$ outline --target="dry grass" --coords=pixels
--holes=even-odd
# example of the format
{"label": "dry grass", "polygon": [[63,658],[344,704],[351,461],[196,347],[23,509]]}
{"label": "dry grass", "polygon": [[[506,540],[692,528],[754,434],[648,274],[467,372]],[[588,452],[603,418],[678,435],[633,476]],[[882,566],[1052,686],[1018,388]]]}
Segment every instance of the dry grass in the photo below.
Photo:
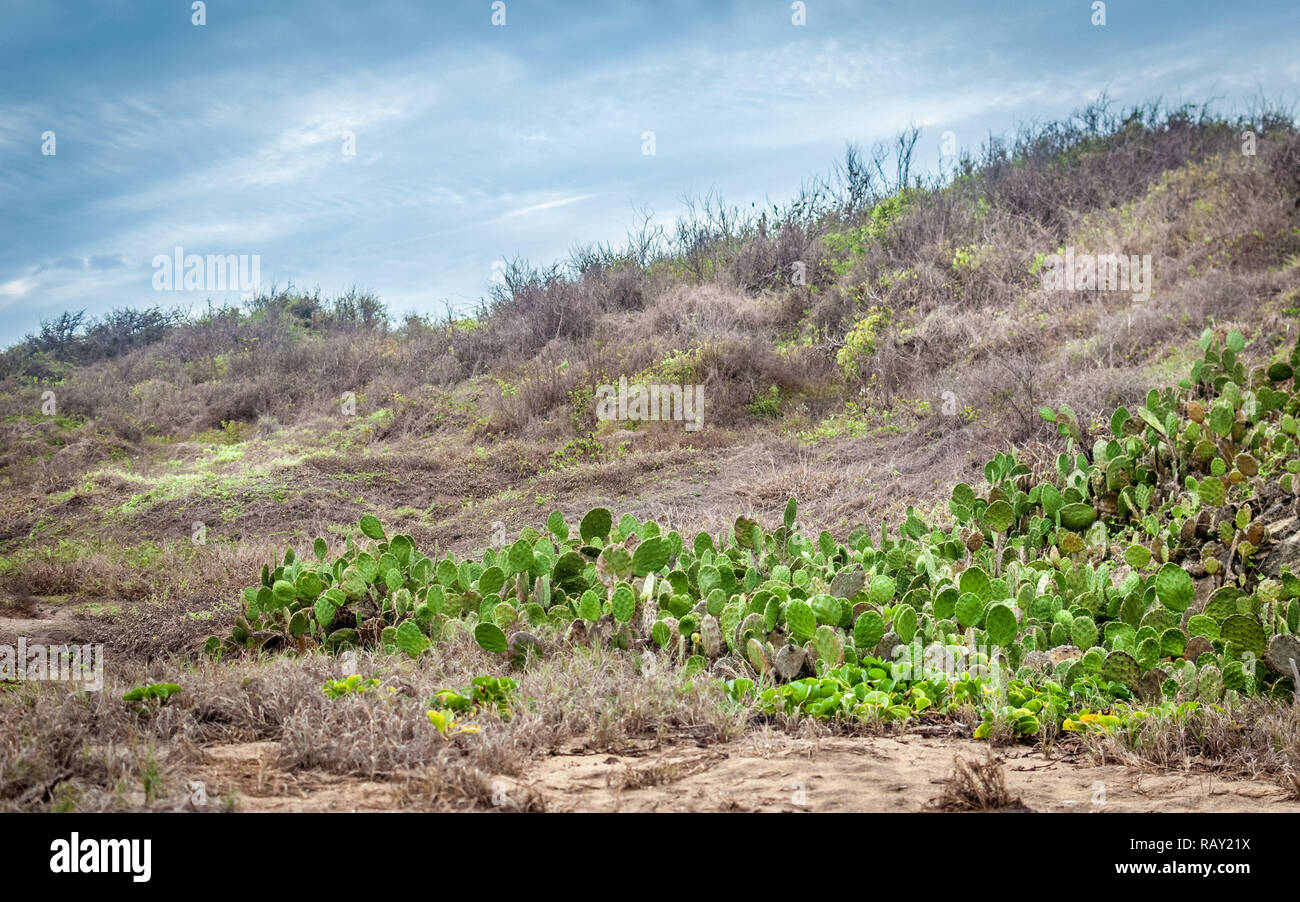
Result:
{"label": "dry grass", "polygon": [[935,810],[951,812],[1028,811],[1019,798],[1012,798],[1006,786],[1005,772],[1000,762],[996,760],[990,751],[983,760],[954,756],[954,769],[944,782],[941,794],[931,803]]}
{"label": "dry grass", "polygon": [[1247,697],[1230,713],[1205,708],[1178,719],[1146,719],[1131,733],[1101,734],[1080,734],[1080,742],[1097,764],[1116,763],[1150,772],[1195,771],[1276,782],[1295,800],[1300,783],[1300,706]]}
{"label": "dry grass", "polygon": [[[688,735],[697,740],[725,741],[742,733],[745,717],[714,688],[697,685],[697,692],[680,692],[681,674],[667,663],[652,676],[640,674],[627,657],[585,647],[557,654],[516,675],[521,685],[513,716],[504,721],[493,711],[474,716],[481,732],[445,738],[427,722],[425,702],[440,688],[460,688],[493,665],[468,636],[438,644],[421,662],[364,653],[355,656],[356,673],[381,679],[383,686],[363,694],[330,700],[320,689],[325,680],[343,678],[347,660],[315,655],[254,660],[141,662],[110,657],[103,692],[88,692],[58,684],[7,684],[0,692],[0,807],[25,810],[46,809],[74,797],[82,810],[183,807],[188,783],[204,770],[208,749],[239,743],[275,742],[274,768],[287,780],[318,773],[400,784],[413,803],[444,807],[492,807],[492,779],[521,775],[531,759],[577,740],[598,751],[621,751],[630,740]],[[184,691],[145,718],[119,699],[131,686],[154,681],[178,681]],[[156,797],[140,796],[148,774]]]}

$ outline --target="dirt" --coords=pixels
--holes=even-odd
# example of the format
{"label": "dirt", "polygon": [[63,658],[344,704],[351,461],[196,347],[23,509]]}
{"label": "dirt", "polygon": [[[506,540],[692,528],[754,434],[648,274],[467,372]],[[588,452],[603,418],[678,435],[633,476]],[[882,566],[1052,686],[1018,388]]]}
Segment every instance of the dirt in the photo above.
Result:
{"label": "dirt", "polygon": [[0,643],[14,645],[20,636],[25,637],[28,644],[79,644],[85,641],[86,625],[73,606],[55,601],[28,596],[23,598],[6,598],[0,601]]}
{"label": "dirt", "polygon": [[[205,766],[196,771],[190,794],[191,807],[197,810],[210,806],[224,807],[233,798],[235,810],[250,812],[301,811],[320,812],[343,812],[395,810],[402,807],[397,787],[391,784],[311,771],[290,773],[279,768],[275,763],[279,753],[279,743],[263,741],[219,746],[206,750]],[[203,788],[201,795],[195,791],[200,784]]]}
{"label": "dirt", "polygon": [[[983,759],[991,751],[987,743],[947,736],[843,737],[809,739],[762,731],[732,742],[704,745],[681,740],[663,746],[649,740],[624,754],[595,753],[579,746],[537,761],[521,778],[493,777],[489,791],[502,808],[541,807],[550,812],[909,812],[931,810],[953,768],[954,756]],[[1300,802],[1287,801],[1275,783],[1192,772],[1153,774],[1118,765],[1092,766],[1077,756],[1050,755],[1027,746],[991,750],[1004,770],[1008,794],[1021,803],[1010,809],[1040,812],[1257,812],[1300,813]],[[232,798],[241,811],[382,811],[420,805],[404,783],[382,782],[310,772],[289,774],[276,767],[277,743],[265,742],[214,747],[207,752],[207,765],[198,777]]]}

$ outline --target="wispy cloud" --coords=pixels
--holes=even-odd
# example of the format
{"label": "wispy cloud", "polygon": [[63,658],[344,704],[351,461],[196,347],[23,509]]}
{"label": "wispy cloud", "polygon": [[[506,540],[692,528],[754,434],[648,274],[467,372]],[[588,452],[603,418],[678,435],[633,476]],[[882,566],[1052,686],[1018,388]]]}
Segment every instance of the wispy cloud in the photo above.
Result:
{"label": "wispy cloud", "polygon": [[561,198],[538,203],[510,211],[504,214],[504,218],[514,218],[569,205],[600,196],[593,193]]}
{"label": "wispy cloud", "polygon": [[[1259,89],[1295,96],[1300,76],[1290,36],[1300,29],[1300,11],[1281,0],[1239,7],[1226,22],[1205,5],[1193,16],[1173,0],[1111,8],[1111,25],[1093,28],[1086,3],[1052,0],[1028,6],[1006,0],[864,4],[843,0],[809,3],[807,26],[794,26],[783,4],[564,4],[538,9],[512,4],[508,26],[494,29],[486,10],[433,7],[421,0],[389,0],[376,8],[341,0],[312,3],[226,3],[203,29],[158,4],[8,4],[0,51],[0,340],[12,340],[63,306],[100,312],[114,306],[157,303],[148,261],[180,244],[199,253],[257,253],[265,281],[372,287],[399,308],[432,309],[486,292],[494,260],[522,255],[543,263],[579,244],[620,240],[637,207],[671,215],[683,193],[716,187],[738,202],[788,198],[804,176],[824,170],[846,140],[875,141],[912,121],[930,130],[926,142],[951,129],[967,147],[1021,119],[1058,117],[1105,89],[1118,100],[1248,98]],[[41,156],[40,134],[57,132],[58,155]],[[655,155],[641,153],[646,131],[655,132]],[[355,138],[355,156],[345,153],[345,134]]]}

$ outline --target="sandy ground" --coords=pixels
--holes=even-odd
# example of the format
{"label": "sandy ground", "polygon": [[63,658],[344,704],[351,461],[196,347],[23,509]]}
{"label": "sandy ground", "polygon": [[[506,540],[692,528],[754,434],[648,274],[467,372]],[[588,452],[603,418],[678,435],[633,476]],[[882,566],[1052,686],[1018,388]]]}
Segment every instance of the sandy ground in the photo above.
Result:
{"label": "sandy ground", "polygon": [[[664,744],[649,739],[618,754],[594,752],[579,743],[533,762],[521,777],[495,776],[487,790],[502,809],[568,812],[695,812],[738,811],[789,812],[883,812],[928,810],[953,770],[954,756],[980,761],[991,752],[988,744],[952,735],[939,727],[924,727],[901,735],[805,738],[761,728],[729,743],[702,743],[682,737]],[[1081,755],[1014,746],[991,750],[1003,767],[1009,794],[1032,811],[1234,812],[1248,811],[1300,813],[1300,802],[1287,801],[1278,785],[1199,772],[1150,773],[1119,765],[1094,766]],[[434,774],[414,772],[392,781],[374,781],[313,771],[287,771],[278,766],[279,748],[275,741],[210,746],[193,778],[205,787],[202,797],[188,806],[200,811],[232,807],[242,811],[375,811],[429,808]],[[0,642],[24,634],[30,642],[78,642],[87,624],[64,605],[30,598],[0,611]]]}
{"label": "sandy ground", "polygon": [[[981,760],[990,751],[987,743],[947,737],[915,736],[804,739],[777,733],[759,733],[734,742],[701,746],[690,742],[653,745],[621,755],[590,752],[579,747],[538,761],[522,778],[496,777],[490,786],[495,801],[506,811],[525,807],[555,812],[899,812],[928,810],[952,770],[954,755]],[[992,752],[1003,766],[1009,793],[1036,812],[1300,812],[1300,803],[1286,801],[1278,787],[1270,782],[1232,779],[1201,773],[1146,774],[1123,766],[1094,766],[1069,757],[1051,757],[1028,747],[1010,747]],[[237,811],[378,811],[421,806],[415,783],[393,784],[308,772],[290,775],[275,767],[276,743],[264,742],[210,748],[203,778],[212,786],[230,786]]]}

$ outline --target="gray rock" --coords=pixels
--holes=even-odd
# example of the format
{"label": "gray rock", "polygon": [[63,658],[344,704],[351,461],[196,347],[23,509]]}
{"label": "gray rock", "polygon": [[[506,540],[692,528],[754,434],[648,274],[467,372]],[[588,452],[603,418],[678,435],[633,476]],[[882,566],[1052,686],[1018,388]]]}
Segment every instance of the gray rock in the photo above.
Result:
{"label": "gray rock", "polygon": [[1034,650],[1026,653],[1022,659],[1021,666],[1028,668],[1034,672],[1041,673],[1052,669],[1053,665],[1053,661],[1048,653],[1042,651]]}
{"label": "gray rock", "polygon": [[1067,660],[1077,659],[1083,657],[1083,651],[1074,645],[1061,645],[1048,650],[1046,653],[1053,667]]}

